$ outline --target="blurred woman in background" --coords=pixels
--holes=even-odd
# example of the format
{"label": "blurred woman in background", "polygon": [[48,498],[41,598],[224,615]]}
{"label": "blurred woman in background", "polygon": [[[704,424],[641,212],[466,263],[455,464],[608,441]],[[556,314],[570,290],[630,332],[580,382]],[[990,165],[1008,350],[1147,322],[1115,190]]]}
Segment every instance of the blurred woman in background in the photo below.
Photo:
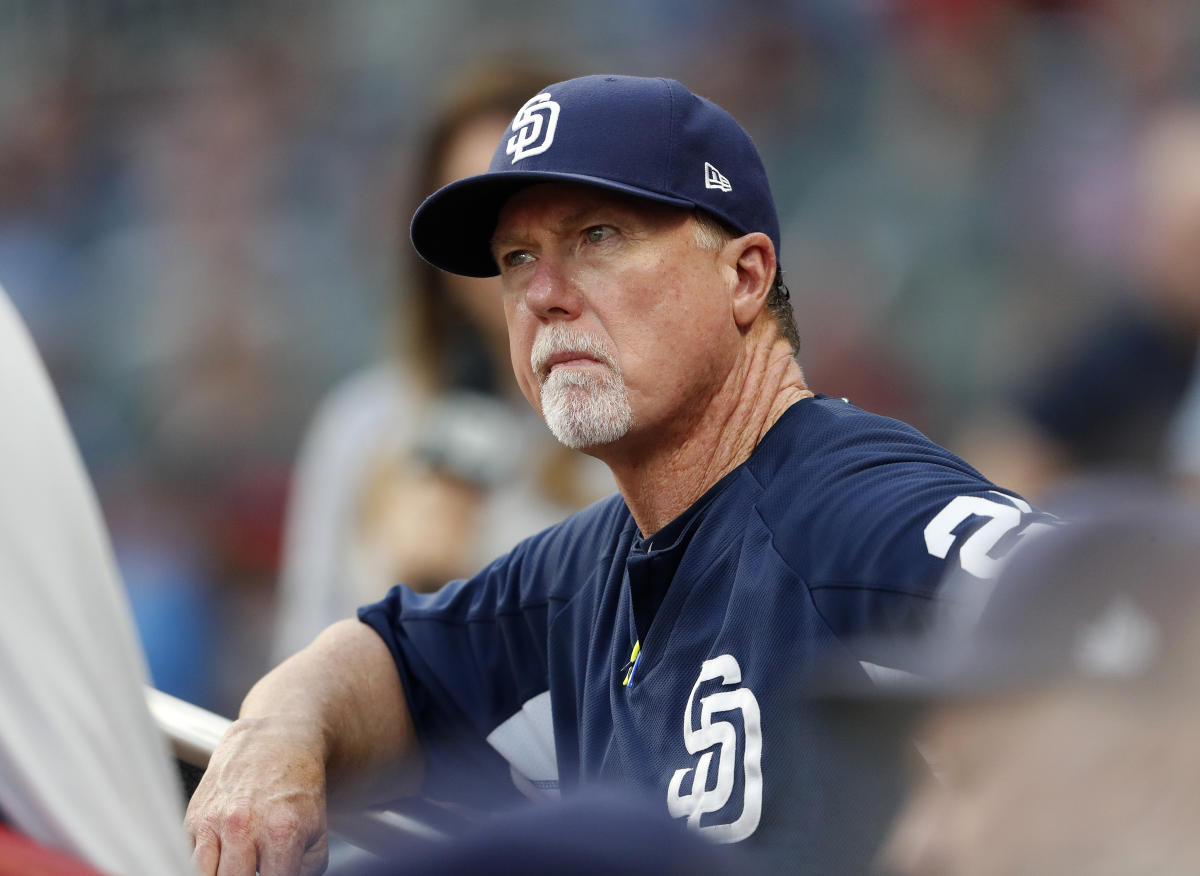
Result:
{"label": "blurred woman in background", "polygon": [[[557,444],[518,392],[512,373],[498,278],[472,279],[445,274],[411,255],[405,228],[399,245],[411,256],[400,293],[394,355],[348,378],[324,398],[307,430],[294,472],[284,542],[274,658],[282,659],[309,642],[316,633],[402,581],[417,589],[430,589],[472,572],[522,539],[614,489],[606,468]],[[421,199],[446,183],[484,170],[517,109],[543,86],[565,77],[524,63],[495,62],[477,68],[457,81],[439,107],[417,157],[416,199],[398,214],[408,217]]]}

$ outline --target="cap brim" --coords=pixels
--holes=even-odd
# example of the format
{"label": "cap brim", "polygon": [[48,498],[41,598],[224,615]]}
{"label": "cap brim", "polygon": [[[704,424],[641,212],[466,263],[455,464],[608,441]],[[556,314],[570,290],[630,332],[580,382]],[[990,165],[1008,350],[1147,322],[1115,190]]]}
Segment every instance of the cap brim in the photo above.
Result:
{"label": "cap brim", "polygon": [[531,185],[548,182],[571,182],[626,194],[681,208],[693,208],[694,202],[602,178],[562,172],[514,171],[487,173],[459,180],[440,189],[428,197],[415,212],[410,229],[411,240],[419,255],[438,268],[467,277],[489,277],[498,275],[499,271],[491,252],[491,241],[500,212],[509,198],[518,191]]}

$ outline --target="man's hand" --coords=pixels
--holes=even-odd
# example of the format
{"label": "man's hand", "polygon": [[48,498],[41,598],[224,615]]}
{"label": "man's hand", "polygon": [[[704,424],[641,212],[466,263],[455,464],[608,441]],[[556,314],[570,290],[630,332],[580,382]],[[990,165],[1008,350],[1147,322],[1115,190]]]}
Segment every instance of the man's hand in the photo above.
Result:
{"label": "man's hand", "polygon": [[[356,620],[343,620],[329,627],[310,645],[278,666],[257,682],[242,703],[239,720],[235,721],[217,746],[189,806],[184,825],[194,844],[193,860],[201,876],[254,876],[256,869],[263,876],[313,876],[324,871],[328,858],[326,803],[329,782],[339,787],[343,802],[350,788],[361,798],[355,805],[393,797],[405,787],[417,787],[420,780],[420,754],[402,686],[389,650],[373,629]],[[407,784],[401,781],[396,769],[406,767]]]}
{"label": "man's hand", "polygon": [[321,874],[328,863],[328,842],[326,830],[326,776],[321,736],[284,717],[244,718],[233,724],[217,747],[188,808],[184,826],[194,845],[193,862],[201,876],[283,876]]}

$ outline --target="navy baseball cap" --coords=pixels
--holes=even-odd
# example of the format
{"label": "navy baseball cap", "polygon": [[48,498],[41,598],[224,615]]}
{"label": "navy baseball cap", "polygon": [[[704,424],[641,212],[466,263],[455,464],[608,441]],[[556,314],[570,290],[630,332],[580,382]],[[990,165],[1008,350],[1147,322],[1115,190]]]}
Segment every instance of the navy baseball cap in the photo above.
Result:
{"label": "navy baseball cap", "polygon": [[410,235],[417,252],[431,264],[453,273],[475,277],[496,276],[499,272],[489,248],[501,208],[512,194],[532,184],[555,181],[581,183],[686,209],[702,208],[738,233],[763,232],[771,238],[778,257],[780,238],[778,218],[761,157],[750,137],[728,112],[671,79],[596,74],[549,85],[523,105],[500,141],[487,172],[453,182],[429,196],[415,212]]}

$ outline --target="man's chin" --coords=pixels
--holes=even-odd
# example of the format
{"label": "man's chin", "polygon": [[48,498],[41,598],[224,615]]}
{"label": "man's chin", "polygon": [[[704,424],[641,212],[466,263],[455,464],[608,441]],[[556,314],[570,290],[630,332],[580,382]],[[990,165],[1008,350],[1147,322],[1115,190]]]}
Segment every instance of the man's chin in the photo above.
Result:
{"label": "man's chin", "polygon": [[543,418],[557,440],[568,448],[588,452],[617,442],[627,434],[632,423],[632,414],[627,397],[622,387],[607,386],[573,375],[569,380],[550,380],[542,387],[541,406]]}
{"label": "man's chin", "polygon": [[621,440],[628,431],[628,427],[620,430],[613,428],[598,429],[582,427],[575,423],[563,423],[557,420],[546,419],[547,424],[555,438],[562,444],[570,449],[586,453],[600,450]]}

